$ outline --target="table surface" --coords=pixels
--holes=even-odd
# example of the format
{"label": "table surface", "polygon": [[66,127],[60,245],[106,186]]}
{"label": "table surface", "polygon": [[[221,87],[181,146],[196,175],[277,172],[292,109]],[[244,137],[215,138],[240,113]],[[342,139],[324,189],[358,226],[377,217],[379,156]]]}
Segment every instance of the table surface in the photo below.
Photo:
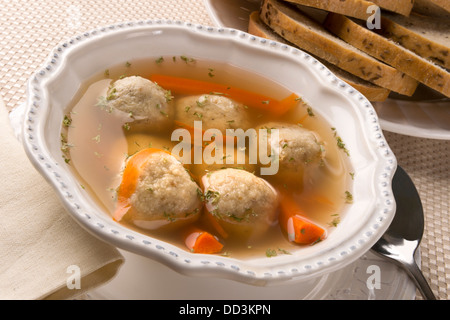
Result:
{"label": "table surface", "polygon": [[[3,0],[0,9],[0,93],[7,109],[11,111],[25,101],[27,80],[45,61],[54,46],[67,39],[88,30],[121,22],[154,19],[163,19],[180,20],[205,25],[215,25],[203,0],[158,0],[137,1],[123,0],[79,0],[75,1],[63,0],[56,1],[46,0]],[[450,239],[449,224],[450,144],[450,140],[438,140],[414,137],[384,131],[385,136],[399,163],[411,177],[415,183],[422,200],[425,213],[425,230],[421,245],[421,269],[438,299],[447,300],[450,295]],[[422,298],[417,292],[417,300]]]}

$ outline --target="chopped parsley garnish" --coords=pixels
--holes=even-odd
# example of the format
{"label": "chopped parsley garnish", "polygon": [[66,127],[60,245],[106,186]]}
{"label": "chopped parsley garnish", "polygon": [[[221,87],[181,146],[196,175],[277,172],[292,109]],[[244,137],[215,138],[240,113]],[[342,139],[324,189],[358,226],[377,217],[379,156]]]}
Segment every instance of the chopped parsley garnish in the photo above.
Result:
{"label": "chopped parsley garnish", "polygon": [[182,55],[181,57],[180,55],[180,59],[186,63],[191,63],[195,62],[195,59],[186,57],[187,56]]}
{"label": "chopped parsley garnish", "polygon": [[167,102],[169,102],[173,100],[174,98],[174,96],[172,95],[170,90],[166,90],[165,93],[165,98]]}
{"label": "chopped parsley garnish", "polygon": [[201,113],[195,112],[192,114],[195,115],[200,119],[202,119],[203,115]]}
{"label": "chopped parsley garnish", "polygon": [[337,214],[335,214],[331,216],[334,216],[333,220],[328,224],[333,227],[337,227],[337,226],[340,222],[340,216]]}
{"label": "chopped parsley garnish", "polygon": [[336,137],[337,142],[337,146],[341,149],[349,156],[349,152],[345,145],[345,144],[342,139],[342,138],[338,136],[339,137]]}
{"label": "chopped parsley garnish", "polygon": [[100,143],[100,135],[98,135],[94,137],[91,139],[97,143]]}
{"label": "chopped parsley garnish", "polygon": [[266,251],[266,257],[272,257],[277,256],[277,253],[275,249],[268,248]]}
{"label": "chopped parsley garnish", "polygon": [[349,191],[345,191],[345,195],[346,203],[353,203],[353,196]]}
{"label": "chopped parsley garnish", "polygon": [[334,133],[334,135],[336,139],[338,148],[342,149],[348,156],[350,156],[349,151],[346,147],[345,144],[340,136],[337,135],[336,128],[332,127],[331,129]]}
{"label": "chopped parsley garnish", "polygon": [[71,125],[72,121],[72,119],[67,115],[65,115],[63,121],[63,126],[68,127]]}
{"label": "chopped parsley garnish", "polygon": [[211,202],[211,204],[216,205],[218,202],[220,198],[220,193],[217,191],[208,190],[205,195],[205,198],[206,200]]}
{"label": "chopped parsley garnish", "polygon": [[106,98],[107,102],[108,101],[112,100],[116,98],[115,94],[117,91],[117,89],[115,88],[111,88]]}

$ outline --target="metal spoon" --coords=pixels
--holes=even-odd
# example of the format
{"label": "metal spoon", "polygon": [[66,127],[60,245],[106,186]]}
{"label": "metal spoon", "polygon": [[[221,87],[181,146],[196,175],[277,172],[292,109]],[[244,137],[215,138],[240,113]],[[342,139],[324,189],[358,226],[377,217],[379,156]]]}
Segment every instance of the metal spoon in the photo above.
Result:
{"label": "metal spoon", "polygon": [[403,268],[414,282],[425,299],[430,300],[436,300],[436,299],[424,276],[415,261],[414,256],[416,251],[419,246],[424,230],[424,220],[422,204],[418,193],[412,181],[405,171],[399,165],[393,177],[393,193],[396,201],[397,209],[393,221],[385,233],[371,249],[376,253],[390,259]]}

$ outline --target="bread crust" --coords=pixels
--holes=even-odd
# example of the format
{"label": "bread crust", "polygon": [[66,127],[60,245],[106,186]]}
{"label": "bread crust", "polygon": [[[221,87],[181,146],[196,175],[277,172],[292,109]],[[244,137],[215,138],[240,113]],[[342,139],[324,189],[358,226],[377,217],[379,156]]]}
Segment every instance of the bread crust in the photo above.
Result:
{"label": "bread crust", "polygon": [[388,64],[411,77],[450,98],[450,73],[432,62],[421,57],[413,52],[386,38],[368,29],[364,26],[345,16],[333,13],[329,13],[324,23],[324,26],[343,40],[372,56]]}
{"label": "bread crust", "polygon": [[373,13],[370,6],[376,5],[381,8],[407,16],[409,15],[413,7],[414,1],[412,0],[373,0],[369,1],[365,0],[286,0],[289,2],[302,5],[342,14],[348,16],[360,19],[367,20]]}
{"label": "bread crust", "polygon": [[415,0],[413,8],[413,11],[423,15],[434,17],[446,18],[450,18],[450,1],[446,0]]}
{"label": "bread crust", "polygon": [[294,44],[300,48],[338,67],[367,81],[401,94],[411,96],[414,92],[418,84],[418,82],[405,74],[392,67],[349,45],[342,40],[336,37],[327,31],[319,24],[313,21],[297,10],[278,0],[264,0],[261,7],[260,14],[260,18],[278,34],[288,41]]}
{"label": "bread crust", "polygon": [[[366,97],[369,101],[378,102],[384,101],[389,97],[390,90],[376,85],[359,78],[321,59],[317,59],[323,64],[339,78],[354,88]],[[255,11],[250,14],[248,28],[249,33],[259,37],[268,39],[295,46],[282,38],[262,22],[257,11]]]}
{"label": "bread crust", "polygon": [[419,55],[445,68],[450,69],[450,21],[445,19],[441,19],[421,16],[413,13],[407,18],[401,17],[391,14],[384,13],[381,17],[381,27],[379,33],[397,43]]}

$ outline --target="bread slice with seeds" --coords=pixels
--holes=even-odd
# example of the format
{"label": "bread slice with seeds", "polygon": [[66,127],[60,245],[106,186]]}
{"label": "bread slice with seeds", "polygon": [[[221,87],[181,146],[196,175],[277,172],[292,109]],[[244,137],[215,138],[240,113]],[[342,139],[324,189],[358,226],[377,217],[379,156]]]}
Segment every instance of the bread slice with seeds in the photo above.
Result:
{"label": "bread slice with seeds", "polygon": [[398,15],[385,12],[381,16],[381,29],[376,31],[384,36],[423,57],[434,62],[443,67],[450,69],[450,19],[441,19],[433,17],[426,17],[413,13],[408,18]]}
{"label": "bread slice with seeds", "polygon": [[413,7],[413,0],[346,0],[286,0],[289,2],[305,6],[312,7],[353,17],[364,20],[366,20],[374,14],[373,6],[375,5],[381,8],[407,16],[409,15]]}
{"label": "bread slice with seeds", "polygon": [[423,58],[413,52],[390,40],[368,29],[362,24],[348,17],[339,14],[329,13],[324,23],[324,26],[343,40],[363,51],[403,72],[413,78],[438,92],[450,98],[450,73],[446,70],[430,61]]}
{"label": "bread slice with seeds", "polygon": [[[325,61],[316,57],[315,58],[323,64],[340,79],[354,88],[366,97],[370,101],[375,101],[380,102],[386,100],[390,92],[390,90],[378,86],[357,77]],[[259,12],[255,11],[250,14],[248,28],[249,33],[259,37],[268,39],[289,45],[295,46],[277,34],[260,19]]]}
{"label": "bread slice with seeds", "polygon": [[302,13],[299,9],[279,0],[264,0],[260,10],[260,18],[273,30],[283,38],[315,56],[332,64],[356,76],[372,83],[401,94],[411,96],[417,87],[418,82],[405,74],[365,53],[335,36],[325,29],[323,26]]}
{"label": "bread slice with seeds", "polygon": [[413,8],[413,12],[428,16],[435,17],[446,18],[450,18],[450,0],[415,0]]}

